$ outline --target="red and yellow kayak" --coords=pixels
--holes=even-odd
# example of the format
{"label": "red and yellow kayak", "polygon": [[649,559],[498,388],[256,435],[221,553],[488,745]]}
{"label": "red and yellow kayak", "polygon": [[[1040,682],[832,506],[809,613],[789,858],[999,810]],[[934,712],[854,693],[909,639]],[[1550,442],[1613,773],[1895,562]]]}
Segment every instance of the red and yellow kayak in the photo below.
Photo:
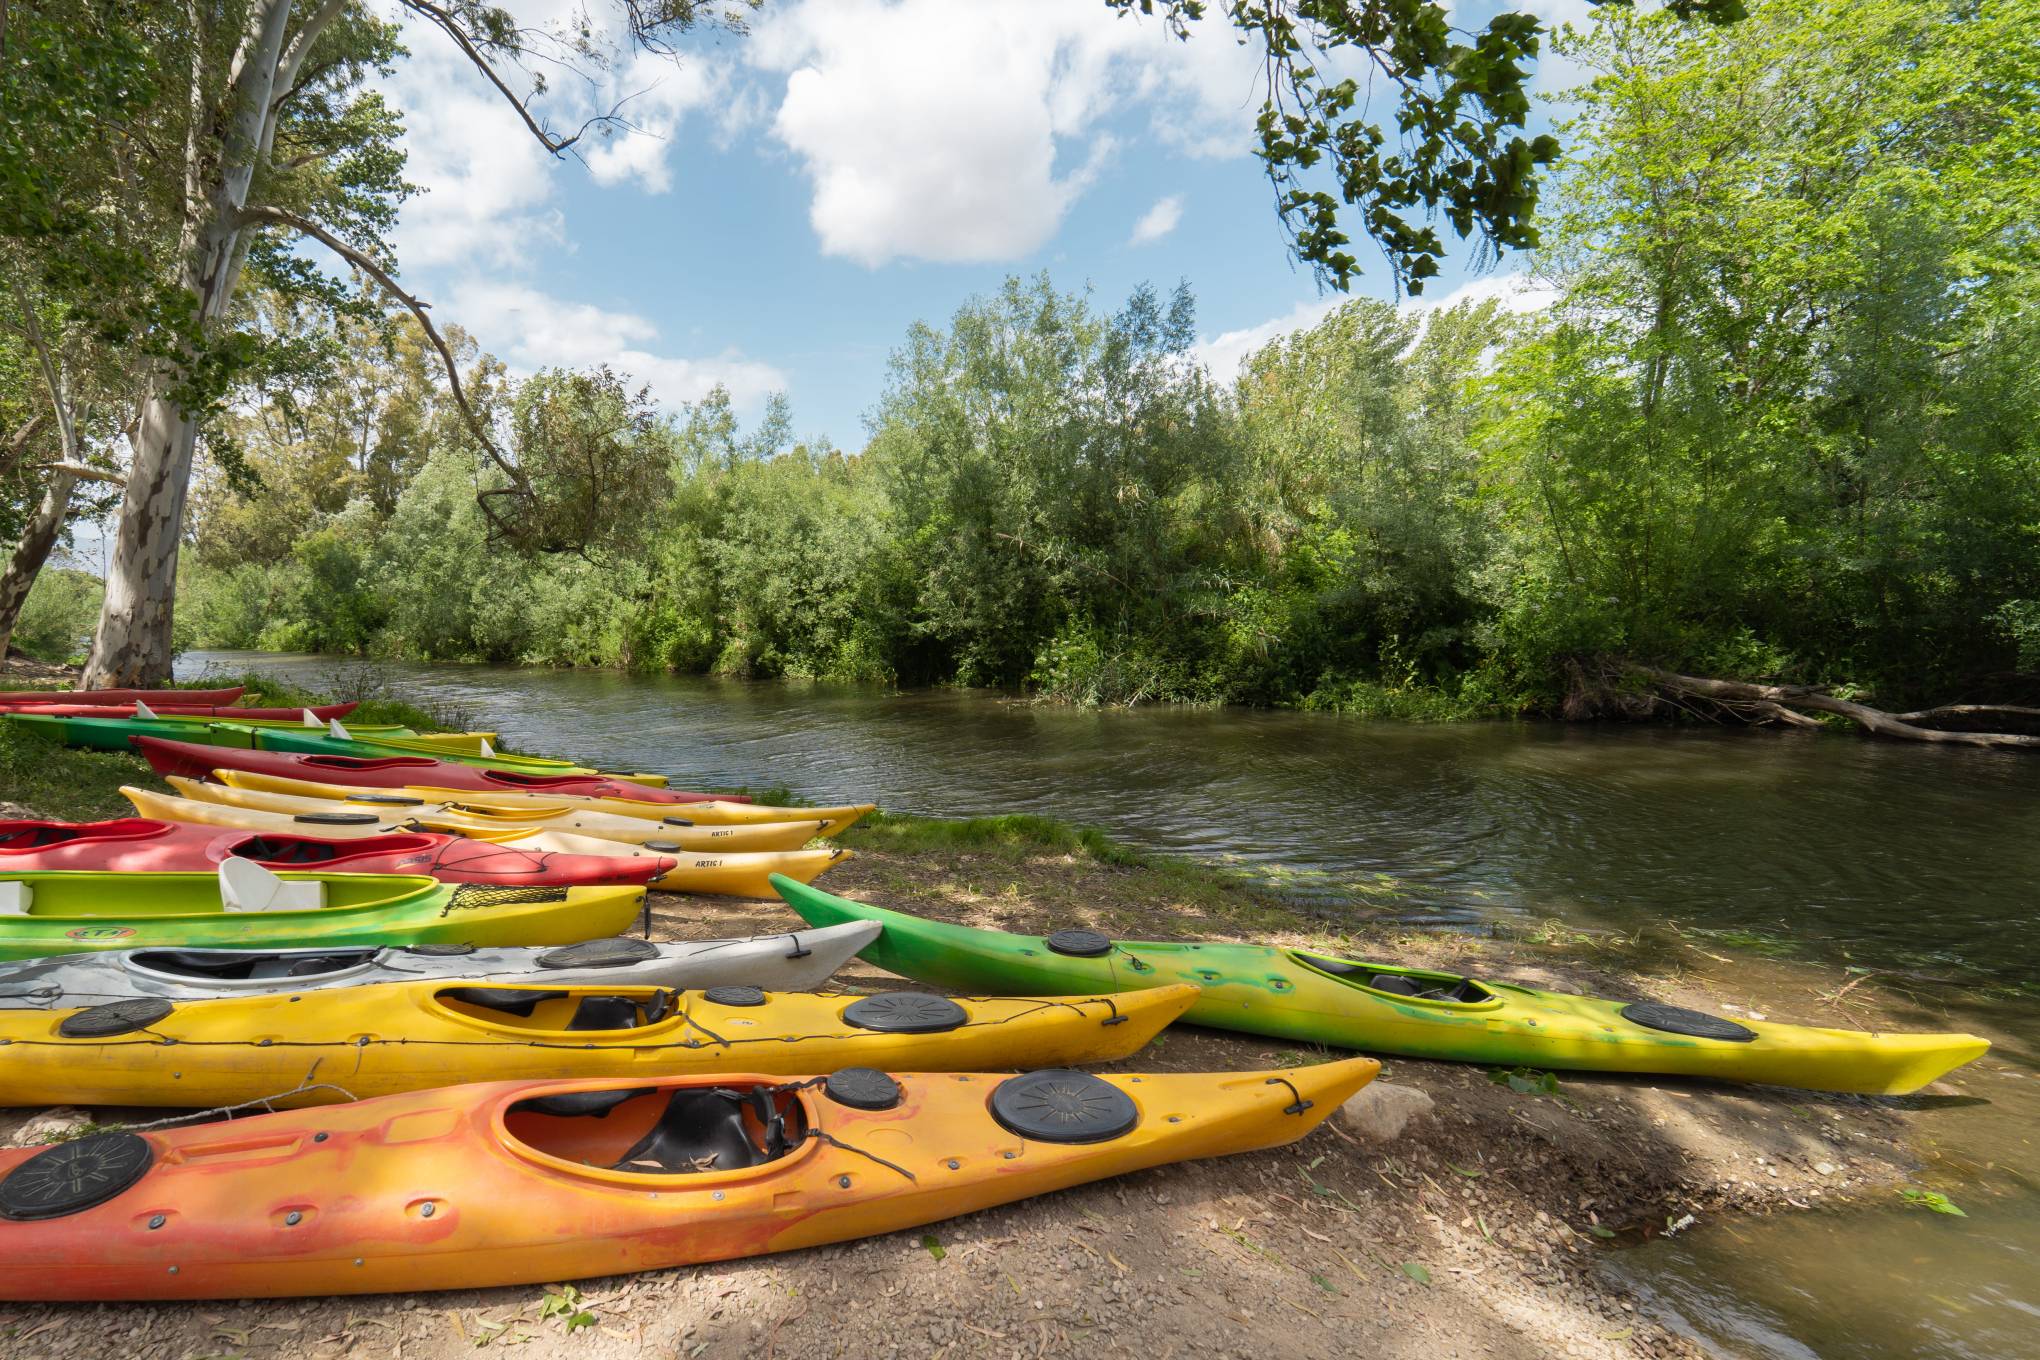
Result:
{"label": "red and yellow kayak", "polygon": [[[425,875],[443,882],[506,885],[645,885],[679,867],[677,856],[628,855],[619,843],[614,854],[564,853],[525,849],[435,832],[408,831],[341,839],[304,834],[306,828],[239,831],[140,818],[123,818],[89,823],[70,823],[42,820],[0,820],[0,874],[36,871],[151,873],[208,872],[230,857],[250,859],[273,870],[314,868],[324,873]],[[751,895],[771,896],[769,886]]]}
{"label": "red and yellow kayak", "polygon": [[741,1075],[477,1084],[182,1128],[103,1133],[48,1148],[0,1150],[0,1250],[16,1267],[0,1273],[0,1296],[14,1301],[239,1298],[450,1289],[549,1282],[752,1256],[882,1234],[1157,1165],[1281,1146],[1309,1133],[1379,1071],[1367,1058],[1277,1072],[1092,1076],[1074,1071],[894,1076],[864,1068],[801,1081]]}
{"label": "red and yellow kayak", "polygon": [[76,704],[94,706],[132,706],[137,700],[153,706],[159,703],[193,706],[227,706],[233,704],[245,694],[245,686],[212,689],[154,689],[52,690],[0,691],[0,708],[26,704]]}
{"label": "red and yellow kayak", "polygon": [[659,788],[604,774],[540,774],[462,764],[419,754],[361,756],[254,750],[136,735],[129,740],[159,774],[207,778],[217,770],[237,770],[302,779],[330,779],[360,786],[399,787],[420,782],[470,792],[496,790],[629,800],[647,808],[715,801],[748,802],[742,797],[720,799],[715,795]]}

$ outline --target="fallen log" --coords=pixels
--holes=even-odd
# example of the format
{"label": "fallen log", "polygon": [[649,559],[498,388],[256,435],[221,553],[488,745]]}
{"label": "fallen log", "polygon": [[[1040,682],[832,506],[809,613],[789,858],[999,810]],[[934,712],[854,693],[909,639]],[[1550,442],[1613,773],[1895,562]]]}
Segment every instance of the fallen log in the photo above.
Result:
{"label": "fallen log", "polygon": [[1804,710],[1844,716],[1874,735],[1910,741],[1995,748],[2040,750],[2040,735],[1946,729],[1919,725],[1924,721],[1948,717],[2005,716],[2040,717],[2040,709],[2010,705],[1956,704],[1896,714],[1850,700],[1842,699],[1813,686],[1765,684],[1686,675],[1630,661],[1620,661],[1605,669],[1615,678],[1639,678],[1648,682],[1657,697],[1689,711],[1692,701],[1703,701],[1745,721],[1775,721],[1803,727],[1821,725]]}

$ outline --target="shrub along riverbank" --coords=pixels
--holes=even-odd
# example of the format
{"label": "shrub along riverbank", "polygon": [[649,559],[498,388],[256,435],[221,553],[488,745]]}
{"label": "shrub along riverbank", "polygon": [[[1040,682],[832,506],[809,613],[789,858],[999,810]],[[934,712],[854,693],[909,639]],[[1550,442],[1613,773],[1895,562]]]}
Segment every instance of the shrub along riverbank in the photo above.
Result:
{"label": "shrub along riverbank", "polygon": [[545,372],[519,382],[473,351],[476,388],[530,483],[506,490],[453,417],[414,334],[296,336],[330,371],[228,431],[244,459],[202,486],[178,615],[182,644],[1018,688],[1084,704],[1150,700],[1295,705],[1428,719],[1561,707],[1577,657],[1626,654],[1684,673],[1838,682],[1887,706],[2015,694],[2040,670],[2040,239],[2040,179],[2026,172],[2036,100],[2030,22],[2018,6],[1980,6],[1955,24],[1908,0],[1776,0],[1724,29],[1608,6],[1561,48],[1590,78],[1568,98],[1570,161],[1546,189],[1539,285],[1550,304],[1526,315],[1492,302],[1424,311],[1356,300],[1218,375],[1200,363],[1189,291],[1137,293],[1119,308],[1023,279],[904,337],[860,453],[795,440],[783,405],[746,431],[721,393],[668,418],[621,375]]}

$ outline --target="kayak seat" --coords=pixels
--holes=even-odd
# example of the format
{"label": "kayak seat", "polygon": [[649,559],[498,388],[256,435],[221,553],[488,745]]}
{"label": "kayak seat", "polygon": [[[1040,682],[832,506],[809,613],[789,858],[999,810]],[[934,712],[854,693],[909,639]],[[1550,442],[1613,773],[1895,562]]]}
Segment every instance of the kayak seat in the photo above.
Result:
{"label": "kayak seat", "polygon": [[569,993],[562,991],[525,990],[512,988],[456,987],[438,993],[439,999],[497,1011],[522,1018],[529,1018],[541,1002],[564,999]]}
{"label": "kayak seat", "polygon": [[[761,1088],[747,1094],[723,1089],[684,1089],[675,1092],[655,1125],[626,1152],[613,1169],[658,1174],[729,1170],[754,1167],[782,1156],[791,1144],[770,1092]],[[745,1120],[747,1103],[766,1112],[762,1122],[767,1146],[761,1149]]]}
{"label": "kayak seat", "polygon": [[85,828],[40,825],[20,828],[0,835],[0,849],[18,851],[43,848],[76,840],[87,834]]}
{"label": "kayak seat", "polygon": [[307,955],[284,955],[231,951],[226,952],[165,950],[140,952],[134,959],[136,967],[187,977],[221,980],[234,980],[300,977],[338,971],[367,961],[376,952],[372,948]]}
{"label": "kayak seat", "polygon": [[282,837],[257,836],[236,844],[229,854],[262,862],[297,865],[327,862],[337,857],[338,847],[328,842]]}
{"label": "kayak seat", "polygon": [[639,1024],[639,1008],[633,1000],[624,997],[604,996],[587,996],[580,1001],[575,1013],[566,1028],[571,1031],[619,1030],[636,1028]]}
{"label": "kayak seat", "polygon": [[1339,977],[1350,978],[1373,990],[1419,999],[1467,1004],[1490,1000],[1491,993],[1470,979],[1433,975],[1372,972],[1374,966],[1300,953],[1299,958],[1320,971]]}

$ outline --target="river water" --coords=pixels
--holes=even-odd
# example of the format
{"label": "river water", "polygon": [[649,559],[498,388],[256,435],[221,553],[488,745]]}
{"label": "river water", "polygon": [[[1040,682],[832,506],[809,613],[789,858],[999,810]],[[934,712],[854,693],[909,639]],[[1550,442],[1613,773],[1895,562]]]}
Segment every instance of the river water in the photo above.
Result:
{"label": "river water", "polygon": [[[1531,724],[1398,725],[1292,713],[1168,709],[1093,712],[1034,706],[980,693],[749,684],[690,678],[395,663],[379,669],[399,697],[456,710],[520,748],[673,775],[676,785],[788,787],[812,802],[874,800],[891,809],[951,816],[1027,811],[1101,827],[1131,845],[1238,864],[1310,908],[1339,917],[1467,930],[1551,920],[1579,930],[1662,931],[1669,922],[1716,953],[1790,956],[1866,968],[1923,992],[1950,1022],[1998,1042],[1975,1082],[1983,1108],[1943,1112],[1945,1152],[1932,1173],[1973,1216],[1963,1220],[1915,1210],[1786,1216],[1654,1242],[1613,1265],[1667,1318],[1723,1356],[1857,1358],[2040,1356],[2040,1200],[2032,1140],[2040,1105],[2040,758],[1797,733],[1763,734]],[[178,661],[178,677],[259,670],[343,694],[361,682],[360,669],[323,657],[191,652]]]}

